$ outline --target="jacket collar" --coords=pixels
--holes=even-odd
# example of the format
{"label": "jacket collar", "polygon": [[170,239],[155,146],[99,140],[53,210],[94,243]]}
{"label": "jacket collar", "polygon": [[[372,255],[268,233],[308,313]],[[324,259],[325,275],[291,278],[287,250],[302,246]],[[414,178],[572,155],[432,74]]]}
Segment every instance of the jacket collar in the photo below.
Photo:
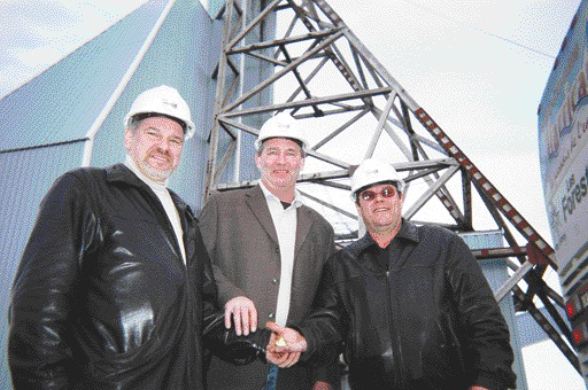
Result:
{"label": "jacket collar", "polygon": [[122,183],[130,185],[136,187],[146,187],[148,188],[147,184],[142,181],[127,167],[123,164],[119,163],[106,168],[106,180],[110,182],[117,183]]}
{"label": "jacket collar", "polygon": [[[261,180],[259,180],[258,185],[262,191],[262,192],[264,196],[268,202],[271,201],[281,202],[281,200],[270,191]],[[291,203],[293,207],[298,208],[304,204],[300,193],[295,187],[294,194],[294,199]]]}
{"label": "jacket collar", "polygon": [[275,243],[278,243],[277,235],[267,203],[262,190],[258,184],[256,186],[246,191],[246,202],[249,207],[263,228]]}
{"label": "jacket collar", "polygon": [[[106,181],[113,183],[118,183],[131,186],[139,189],[149,194],[153,200],[160,204],[155,194],[150,187],[131,171],[128,167],[121,163],[106,168]],[[194,215],[190,207],[175,193],[168,188],[171,197],[178,211],[184,235],[184,242],[186,253],[186,261],[187,265],[191,264],[192,259],[195,249],[193,242],[188,238],[192,233],[189,231],[195,226],[194,219]],[[159,211],[160,218],[166,217],[162,205]],[[179,245],[171,230],[173,241]]]}
{"label": "jacket collar", "polygon": [[[276,244],[279,243],[276,232],[265,196],[260,186],[257,185],[246,192],[246,202],[266,232]],[[295,254],[300,250],[310,230],[313,223],[313,218],[309,209],[305,207],[297,207],[297,222],[295,244]]]}
{"label": "jacket collar", "polygon": [[309,208],[305,207],[297,207],[297,226],[296,231],[295,250],[295,254],[299,252],[306,238],[310,232],[312,224],[314,222],[312,214]]}
{"label": "jacket collar", "polygon": [[[418,233],[418,227],[414,224],[412,222],[408,221],[403,218],[401,227],[397,235],[393,240],[402,239],[408,240],[417,243],[420,241]],[[359,254],[371,246],[377,244],[369,234],[370,233],[366,233],[363,237],[354,242],[347,247],[353,255],[357,257]]]}
{"label": "jacket collar", "polygon": [[[121,163],[106,167],[106,180],[110,182],[127,184],[134,187],[146,189],[152,192],[148,185],[139,178],[126,166],[122,163]],[[174,192],[168,188],[168,190],[179,212],[181,213],[187,210],[191,212],[190,207]]]}

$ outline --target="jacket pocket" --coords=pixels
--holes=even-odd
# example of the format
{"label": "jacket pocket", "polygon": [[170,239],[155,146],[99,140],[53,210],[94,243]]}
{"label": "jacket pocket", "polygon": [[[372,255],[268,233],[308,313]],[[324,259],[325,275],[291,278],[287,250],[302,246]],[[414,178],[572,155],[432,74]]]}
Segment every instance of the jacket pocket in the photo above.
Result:
{"label": "jacket pocket", "polygon": [[87,375],[92,378],[103,379],[114,377],[142,367],[149,364],[154,360],[162,358],[166,353],[168,348],[161,344],[161,339],[154,333],[146,343],[131,350],[121,353],[106,353],[99,359],[88,363],[86,370]]}
{"label": "jacket pocket", "polygon": [[442,315],[435,325],[435,330],[429,339],[425,344],[422,353],[422,364],[424,377],[431,380],[432,383],[447,384],[452,384],[464,380],[465,371],[460,342],[457,338],[451,325],[451,321],[446,315]]}

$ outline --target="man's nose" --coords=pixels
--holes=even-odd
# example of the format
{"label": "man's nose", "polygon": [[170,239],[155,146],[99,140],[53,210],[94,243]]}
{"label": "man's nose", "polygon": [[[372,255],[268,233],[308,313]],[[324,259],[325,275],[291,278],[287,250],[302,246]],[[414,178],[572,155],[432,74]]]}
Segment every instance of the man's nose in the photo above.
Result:
{"label": "man's nose", "polygon": [[159,141],[158,146],[160,150],[165,152],[169,152],[170,148],[170,141],[164,139]]}
{"label": "man's nose", "polygon": [[381,192],[377,192],[375,193],[374,202],[383,202],[385,199],[385,197],[383,193]]}
{"label": "man's nose", "polygon": [[284,153],[278,153],[277,157],[277,161],[280,163],[285,163],[286,161],[286,154]]}

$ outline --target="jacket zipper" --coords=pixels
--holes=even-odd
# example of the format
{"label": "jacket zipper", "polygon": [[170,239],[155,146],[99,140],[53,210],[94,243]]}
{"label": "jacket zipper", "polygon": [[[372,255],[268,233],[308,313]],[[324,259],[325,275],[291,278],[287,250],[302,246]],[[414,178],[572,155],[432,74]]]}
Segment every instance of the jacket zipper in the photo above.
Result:
{"label": "jacket zipper", "polygon": [[404,378],[400,360],[401,358],[399,351],[400,348],[398,344],[396,334],[397,336],[396,328],[392,313],[392,300],[391,293],[390,272],[388,268],[385,273],[386,277],[387,305],[386,309],[389,326],[389,332],[394,371],[394,383],[399,386],[400,389],[408,389]]}

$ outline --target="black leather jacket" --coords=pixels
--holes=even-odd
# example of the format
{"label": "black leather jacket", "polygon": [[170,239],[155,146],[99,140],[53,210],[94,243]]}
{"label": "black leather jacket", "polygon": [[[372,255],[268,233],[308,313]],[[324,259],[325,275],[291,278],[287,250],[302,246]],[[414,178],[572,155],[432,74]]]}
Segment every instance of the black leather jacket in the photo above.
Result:
{"label": "black leather jacket", "polygon": [[203,389],[203,329],[218,324],[223,329],[216,307],[216,288],[209,261],[195,218],[187,205],[176,195],[171,193],[183,227],[187,266],[184,265],[173,229],[157,196],[124,165],[119,164],[105,169],[87,168],[70,171],[58,179],[43,200],[37,220],[23,255],[13,286],[10,314],[9,359],[14,387],[30,389]]}
{"label": "black leather jacket", "polygon": [[[498,306],[479,266],[466,245],[458,236],[442,228],[427,226],[419,227],[404,220],[402,228],[383,257],[378,257],[378,247],[368,235],[335,254],[327,263],[312,315],[299,329],[307,339],[309,349],[303,358],[311,360],[324,360],[325,351],[331,350],[339,343],[344,342],[346,360],[349,364],[349,379],[352,389],[411,389],[418,390],[435,389],[458,390],[476,384],[493,389],[502,389],[515,386],[515,376],[511,369],[513,356],[509,341],[509,332]],[[380,260],[387,257],[388,265]]]}

